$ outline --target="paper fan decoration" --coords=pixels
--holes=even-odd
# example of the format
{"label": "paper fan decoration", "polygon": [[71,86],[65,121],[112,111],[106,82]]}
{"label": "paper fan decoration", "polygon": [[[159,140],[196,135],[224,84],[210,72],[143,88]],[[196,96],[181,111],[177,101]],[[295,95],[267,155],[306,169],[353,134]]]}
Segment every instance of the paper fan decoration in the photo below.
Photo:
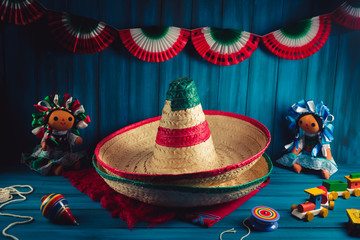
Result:
{"label": "paper fan decoration", "polygon": [[258,43],[260,39],[253,34],[245,31],[241,31],[233,29],[225,29],[209,27],[204,27],[197,29],[193,30],[191,37],[193,44],[198,53],[204,58],[210,62],[220,65],[231,65],[236,64],[251,56],[252,53],[257,49]]}
{"label": "paper fan decoration", "polygon": [[136,57],[142,60],[150,62],[160,62],[168,60],[172,58],[178,54],[185,46],[190,36],[190,32],[184,29],[175,27],[157,27],[153,27],[135,28],[134,29],[120,30],[119,33],[121,39],[128,51]]}
{"label": "paper fan decoration", "polygon": [[335,10],[332,14],[332,19],[337,23],[348,28],[356,30],[360,30],[360,1],[358,0],[356,1],[347,1],[345,2]]}
{"label": "paper fan decoration", "polygon": [[330,33],[331,27],[331,22],[330,15],[323,15],[300,21],[293,25],[287,26],[273,32],[262,37],[262,41],[269,50],[276,55],[282,58],[289,59],[302,59],[310,56],[317,52],[326,42]]}
{"label": "paper fan decoration", "polygon": [[81,54],[94,53],[98,52],[109,46],[114,40],[116,35],[116,31],[111,27],[105,23],[92,19],[70,14],[68,13],[51,11],[48,15],[48,25],[52,34],[57,41],[62,46],[66,49],[75,53],[83,53]]}
{"label": "paper fan decoration", "polygon": [[45,9],[38,1],[34,0],[0,0],[0,17],[1,21],[4,21],[8,23],[19,25],[25,25],[30,23],[36,20],[41,17],[45,13]]}

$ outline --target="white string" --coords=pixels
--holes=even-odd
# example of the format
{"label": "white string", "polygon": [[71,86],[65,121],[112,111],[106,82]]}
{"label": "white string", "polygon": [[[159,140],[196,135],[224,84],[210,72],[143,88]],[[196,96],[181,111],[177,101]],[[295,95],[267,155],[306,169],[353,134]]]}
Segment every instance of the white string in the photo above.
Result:
{"label": "white string", "polygon": [[222,236],[224,233],[233,232],[231,233],[236,233],[236,230],[235,232],[234,228],[227,230],[222,232],[220,235],[219,239],[222,240]]}
{"label": "white string", "polygon": [[[15,185],[8,187],[4,188],[0,188],[0,203],[3,203],[0,205],[0,209],[1,211],[2,207],[11,203],[16,202],[25,201],[26,199],[27,198],[23,195],[29,194],[33,192],[33,188],[29,185]],[[0,216],[6,216],[19,218],[23,219],[27,219],[28,220],[14,222],[10,224],[6,227],[3,229],[2,234],[6,237],[13,238],[11,239],[17,240],[19,239],[14,236],[6,233],[6,231],[12,227],[13,226],[19,224],[24,224],[32,222],[34,218],[30,216],[24,216],[0,212]],[[26,192],[17,190],[16,188],[29,188],[30,190]],[[17,195],[21,198],[13,199],[14,195]]]}
{"label": "white string", "polygon": [[245,224],[246,220],[248,220],[249,216],[248,218],[244,219],[242,223],[248,230],[248,233],[241,238],[240,240],[242,240],[250,235],[251,231],[251,229],[249,228],[250,227]]}
{"label": "white string", "polygon": [[[251,231],[251,230],[245,223],[247,219],[248,221],[249,216],[248,218],[244,219],[242,223],[248,230],[248,233],[241,238],[240,240],[242,240],[250,235]],[[229,233],[229,232],[233,233],[237,233],[236,232],[234,228],[228,230],[226,230],[221,233],[219,237],[220,240],[222,240],[222,235],[225,233]]]}

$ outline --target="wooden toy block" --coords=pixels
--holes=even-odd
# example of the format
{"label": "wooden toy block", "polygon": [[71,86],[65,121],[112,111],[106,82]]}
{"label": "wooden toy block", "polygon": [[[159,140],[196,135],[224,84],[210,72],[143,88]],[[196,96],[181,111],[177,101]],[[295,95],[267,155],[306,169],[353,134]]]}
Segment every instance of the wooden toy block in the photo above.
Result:
{"label": "wooden toy block", "polygon": [[306,189],[303,191],[313,196],[316,196],[321,195],[326,193],[326,192],[316,187],[314,188]]}
{"label": "wooden toy block", "polygon": [[344,176],[348,181],[353,182],[360,182],[360,178],[352,178],[351,175],[347,175],[349,176]]}
{"label": "wooden toy block", "polygon": [[350,221],[353,223],[351,224],[360,224],[360,210],[354,209],[346,209],[346,211]]}
{"label": "wooden toy block", "polygon": [[351,175],[350,173],[350,178],[360,178],[360,173],[352,173]]}
{"label": "wooden toy block", "polygon": [[347,228],[349,235],[360,237],[360,210],[358,209],[346,209],[346,211],[348,218]]}
{"label": "wooden toy block", "polygon": [[333,181],[327,180],[329,181],[323,181],[323,183],[322,185],[326,187],[329,192],[336,191],[334,192],[342,191],[346,190],[348,184],[342,181]]}
{"label": "wooden toy block", "polygon": [[345,177],[347,180],[348,184],[348,188],[353,189],[355,189],[360,188],[360,178],[352,178],[351,175],[349,176],[345,176]]}

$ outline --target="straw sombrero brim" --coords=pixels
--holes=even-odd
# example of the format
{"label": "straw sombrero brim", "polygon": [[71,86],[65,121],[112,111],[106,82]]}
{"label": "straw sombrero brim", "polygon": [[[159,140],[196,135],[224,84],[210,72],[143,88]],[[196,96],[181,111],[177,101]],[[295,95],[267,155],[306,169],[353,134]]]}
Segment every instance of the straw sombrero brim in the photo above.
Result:
{"label": "straw sombrero brim", "polygon": [[207,206],[224,203],[234,200],[246,195],[255,189],[268,178],[272,170],[272,163],[269,157],[265,153],[251,168],[243,174],[223,183],[209,187],[195,186],[183,186],[164,184],[156,184],[136,181],[120,177],[106,170],[94,159],[93,163],[96,169],[99,174],[111,188],[120,193],[129,197],[149,204],[170,207],[190,207]]}
{"label": "straw sombrero brim", "polygon": [[[172,168],[167,169],[165,173],[152,173],[158,169],[150,161],[154,151],[157,131],[161,117],[157,117],[149,119],[133,124],[121,129],[102,140],[97,146],[95,150],[95,155],[99,164],[111,173],[120,177],[132,180],[144,182],[177,182],[191,185],[203,182],[208,182],[208,183],[225,181],[243,173],[262,156],[269,144],[271,138],[268,129],[261,123],[251,118],[241,115],[233,113],[217,111],[204,111],[210,130],[213,143],[219,160],[214,164],[198,163],[197,170],[193,171],[181,168],[181,161],[175,161],[171,164]],[[190,150],[186,154],[192,154]]]}

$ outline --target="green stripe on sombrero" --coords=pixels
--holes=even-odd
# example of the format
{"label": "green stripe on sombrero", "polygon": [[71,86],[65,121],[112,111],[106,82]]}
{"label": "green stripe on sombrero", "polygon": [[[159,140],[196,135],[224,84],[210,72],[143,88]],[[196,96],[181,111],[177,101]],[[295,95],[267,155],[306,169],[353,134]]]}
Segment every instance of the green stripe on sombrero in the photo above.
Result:
{"label": "green stripe on sombrero", "polygon": [[141,28],[142,33],[147,37],[150,39],[155,40],[161,39],[161,38],[165,37],[169,30],[169,27],[164,27],[166,26],[161,27],[153,26],[151,27],[147,27]]}
{"label": "green stripe on sombrero", "polygon": [[263,155],[267,163],[268,167],[268,173],[265,175],[255,180],[240,185],[229,187],[198,187],[184,186],[172,185],[154,184],[145,182],[141,182],[128,179],[116,176],[110,175],[102,171],[97,167],[95,163],[96,159],[96,156],[93,157],[93,165],[99,175],[105,179],[113,181],[121,182],[122,183],[129,184],[143,188],[163,190],[166,191],[178,191],[196,193],[228,193],[241,190],[261,183],[265,181],[269,176],[272,171],[273,167],[271,160],[265,152]]}
{"label": "green stripe on sombrero", "polygon": [[310,29],[311,25],[311,19],[308,19],[297,22],[296,24],[281,28],[280,30],[286,37],[294,39],[300,38],[306,35]]}
{"label": "green stripe on sombrero", "polygon": [[200,100],[195,83],[194,82],[194,81],[188,78],[179,78],[170,83],[168,91],[166,96],[166,100],[171,101],[171,108],[173,111],[178,110],[183,110],[191,108],[196,106],[200,104]]}
{"label": "green stripe on sombrero", "polygon": [[211,26],[210,31],[211,37],[218,43],[222,45],[230,45],[240,40],[242,31],[234,29],[224,29],[212,27]]}

